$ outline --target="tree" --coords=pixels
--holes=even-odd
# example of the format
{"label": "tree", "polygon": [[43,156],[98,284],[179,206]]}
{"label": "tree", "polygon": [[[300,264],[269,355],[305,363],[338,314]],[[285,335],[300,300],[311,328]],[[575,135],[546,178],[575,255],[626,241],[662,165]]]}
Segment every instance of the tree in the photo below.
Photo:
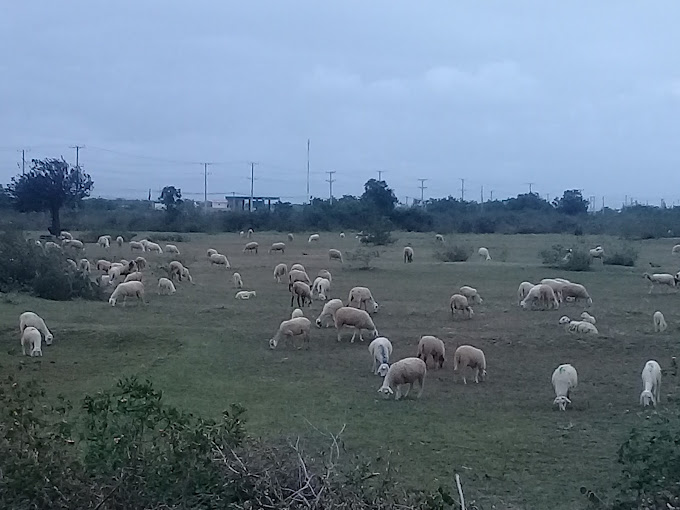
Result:
{"label": "tree", "polygon": [[392,213],[398,200],[392,189],[390,189],[385,181],[379,181],[375,179],[371,179],[365,183],[365,190],[361,197],[362,202],[365,202],[371,206],[383,215],[388,215]]}
{"label": "tree", "polygon": [[554,200],[553,204],[558,211],[559,212],[569,215],[578,215],[587,213],[589,202],[583,199],[583,198],[580,190],[575,189],[571,190],[565,190],[562,197]]}
{"label": "tree", "polygon": [[71,166],[63,159],[32,160],[30,169],[28,173],[13,177],[7,188],[7,192],[13,202],[14,207],[22,212],[34,211],[38,212],[49,211],[51,215],[51,226],[48,230],[54,235],[61,234],[60,211],[64,206],[73,206],[83,199],[89,196],[93,186],[93,182],[90,176],[79,169]]}
{"label": "tree", "polygon": [[181,195],[181,189],[178,189],[173,186],[165,186],[162,190],[158,200],[166,206],[166,210],[170,211],[176,209],[182,202]]}

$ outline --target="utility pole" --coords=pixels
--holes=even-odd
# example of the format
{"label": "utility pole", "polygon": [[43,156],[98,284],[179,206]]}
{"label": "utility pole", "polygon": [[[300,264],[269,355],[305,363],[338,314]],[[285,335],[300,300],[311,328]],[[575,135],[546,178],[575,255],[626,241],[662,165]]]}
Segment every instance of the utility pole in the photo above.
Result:
{"label": "utility pole", "polygon": [[329,176],[330,177],[326,180],[329,184],[329,198],[331,206],[333,202],[333,182],[335,182],[335,180],[332,175],[336,173],[336,171],[328,171],[326,172]]}
{"label": "utility pole", "polygon": [[207,177],[208,173],[207,168],[211,163],[203,163],[204,167],[204,208],[207,212],[208,205],[207,196]]}
{"label": "utility pole", "polygon": [[493,201],[493,196],[494,190],[490,190],[490,201]]}
{"label": "utility pole", "polygon": [[382,181],[382,174],[386,172],[383,170],[379,170],[377,171],[378,173],[378,177],[379,177],[378,181]]}
{"label": "utility pole", "polygon": [[21,150],[22,158],[22,166],[21,164],[22,171],[22,175],[25,175],[25,154],[26,150],[24,149]]}
{"label": "utility pole", "polygon": [[536,184],[532,182],[528,182],[530,183],[527,183],[529,187],[529,194],[533,193],[532,192],[532,188],[533,184]]}
{"label": "utility pole", "polygon": [[421,206],[424,202],[424,190],[428,187],[424,186],[424,184],[429,179],[425,179],[419,178],[418,181],[420,181],[420,185],[419,187],[421,191]]}
{"label": "utility pole", "polygon": [[482,184],[481,189],[480,200],[480,204],[483,204],[484,200],[484,187]]}
{"label": "utility pole", "polygon": [[69,148],[75,148],[76,150],[76,167],[77,183],[78,190],[80,190],[80,184],[81,178],[80,180],[81,173],[80,175],[79,156],[79,150],[85,146],[74,145],[76,146],[72,146]]}
{"label": "utility pole", "polygon": [[463,178],[461,178],[461,202],[465,201],[464,200],[464,193],[465,189],[464,187],[465,179]]}
{"label": "utility pole", "polygon": [[307,144],[307,173],[306,190],[307,194],[306,201],[309,201],[311,204],[310,189],[310,140],[308,137]]}
{"label": "utility pole", "polygon": [[605,198],[603,195],[602,200],[602,210],[606,209],[605,208]]}
{"label": "utility pole", "polygon": [[249,212],[253,213],[252,212],[253,208],[254,194],[254,167],[256,163],[254,162],[250,162],[251,168],[251,178],[250,176],[251,184],[250,195]]}

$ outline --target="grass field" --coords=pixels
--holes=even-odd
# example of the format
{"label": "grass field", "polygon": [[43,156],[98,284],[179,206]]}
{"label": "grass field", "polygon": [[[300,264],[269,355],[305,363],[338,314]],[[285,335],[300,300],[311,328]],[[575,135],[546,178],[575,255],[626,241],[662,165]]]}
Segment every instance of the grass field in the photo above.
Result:
{"label": "grass field", "polygon": [[[517,284],[559,274],[540,265],[538,252],[554,244],[610,247],[622,243],[616,239],[542,235],[454,236],[450,242],[488,247],[494,260],[485,264],[474,255],[469,262],[445,264],[434,259],[434,235],[396,233],[397,243],[382,249],[369,271],[327,260],[327,248],[354,250],[359,241],[324,232],[319,243],[309,246],[301,233],[283,255],[268,255],[266,248],[286,235],[267,233],[254,235],[262,248],[257,256],[241,253],[245,241],[234,234],[190,236],[189,242],[178,243],[181,260],[190,268],[196,285],[180,283],[175,296],[156,296],[156,282],[170,256],[148,256],[148,305],[109,306],[106,302],[49,302],[18,294],[0,298],[0,373],[43,380],[51,395],[62,393],[74,400],[112,386],[119,377],[135,374],[152,379],[172,403],[204,415],[216,416],[232,402],[239,402],[247,408],[248,428],[252,434],[275,438],[315,435],[311,425],[336,432],[346,423],[343,437],[347,451],[372,456],[389,451],[404,483],[421,489],[451,484],[455,472],[461,474],[468,499],[475,499],[485,508],[583,508],[585,501],[578,488],[586,485],[605,497],[617,475],[616,450],[633,426],[643,424],[648,411],[639,409],[640,373],[645,362],[653,357],[665,368],[676,352],[680,297],[674,292],[648,295],[648,287],[641,277],[651,260],[663,266],[654,272],[675,272],[680,268],[671,255],[672,239],[631,243],[641,252],[637,268],[604,267],[598,261],[591,272],[560,275],[587,286],[593,298],[600,337],[581,341],[557,326],[560,315],[579,316],[583,308],[569,304],[554,312],[521,312],[516,303]],[[427,333],[444,339],[449,359],[442,370],[429,370],[421,400],[384,401],[377,392],[382,380],[371,374],[367,343],[336,342],[334,329],[313,329],[310,350],[298,351],[284,345],[270,351],[267,341],[291,311],[287,285],[275,283],[271,272],[276,262],[303,263],[312,278],[324,267],[333,273],[332,297],[346,298],[351,286],[368,286],[382,307],[374,319],[381,334],[394,344],[393,360],[415,355],[418,338]],[[18,315],[30,309],[45,318],[56,339],[41,358],[21,357],[18,332]],[[453,382],[452,357],[455,347],[468,342],[486,351],[488,380],[478,385]],[[550,378],[555,366],[569,361],[578,369],[579,381],[571,408],[563,414],[552,408],[553,393]],[[484,299],[471,321],[451,319],[447,301],[462,284],[477,287]],[[246,288],[258,290],[256,299],[235,301],[231,272],[240,271]],[[205,253],[210,246],[229,256],[232,271],[209,266]],[[664,334],[653,334],[651,314],[658,309],[664,312],[670,329]],[[677,391],[677,379],[667,374],[661,392],[667,406]],[[416,251],[413,264],[402,263],[402,247],[409,241]],[[88,244],[87,255],[93,261],[104,256],[104,251]],[[322,306],[317,300],[305,315],[315,319]],[[116,259],[130,254],[112,247]]]}

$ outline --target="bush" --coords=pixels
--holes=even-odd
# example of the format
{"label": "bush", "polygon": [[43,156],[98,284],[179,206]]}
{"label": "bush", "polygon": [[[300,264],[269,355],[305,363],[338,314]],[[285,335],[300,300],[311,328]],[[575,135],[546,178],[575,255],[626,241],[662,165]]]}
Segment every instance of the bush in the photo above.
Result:
{"label": "bush", "polygon": [[631,247],[627,247],[614,251],[611,255],[605,254],[603,260],[603,264],[610,265],[616,265],[630,267],[635,266],[638,256],[638,251]]}
{"label": "bush", "polygon": [[372,259],[380,256],[380,252],[376,250],[369,250],[365,248],[359,248],[353,251],[347,251],[345,254],[345,259],[350,262],[354,262],[358,263],[358,268],[364,270],[372,268],[371,263]]}
{"label": "bush", "polygon": [[360,238],[360,243],[367,244],[378,245],[382,246],[394,243],[396,239],[392,237],[391,233],[392,225],[390,221],[384,218],[375,222],[369,227],[362,230],[363,234]]}
{"label": "bush", "polygon": [[466,245],[449,245],[434,252],[434,257],[438,260],[445,262],[463,262],[468,260],[473,253],[473,250],[472,246]]}
{"label": "bush", "polygon": [[574,249],[570,252],[560,244],[555,244],[549,249],[541,251],[538,255],[541,257],[543,264],[551,267],[571,271],[586,271],[590,269],[591,259],[588,253],[582,250]]}
{"label": "bush", "polygon": [[[87,231],[79,233],[78,239],[85,243],[96,243],[101,235],[106,235],[95,231]],[[115,243],[115,239],[120,236],[127,242],[134,238],[137,234],[136,232],[124,231],[118,231],[109,235],[111,236],[112,243]]]}
{"label": "bush", "polygon": [[150,241],[158,243],[162,241],[165,242],[187,242],[191,239],[188,236],[179,234],[167,233],[155,233],[146,237]]}

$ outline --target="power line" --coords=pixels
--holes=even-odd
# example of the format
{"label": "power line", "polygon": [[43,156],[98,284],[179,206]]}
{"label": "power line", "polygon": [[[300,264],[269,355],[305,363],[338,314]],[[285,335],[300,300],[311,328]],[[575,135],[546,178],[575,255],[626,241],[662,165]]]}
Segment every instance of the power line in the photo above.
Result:
{"label": "power line", "polygon": [[428,187],[424,186],[424,184],[425,182],[429,180],[430,179],[425,179],[419,178],[418,181],[420,181],[420,185],[419,187],[421,191],[421,205],[424,201],[424,190]]}
{"label": "power line", "polygon": [[328,171],[326,172],[329,176],[330,177],[326,180],[329,184],[329,196],[330,204],[332,204],[333,200],[333,183],[337,180],[332,178],[334,173],[335,175],[336,171]]}

